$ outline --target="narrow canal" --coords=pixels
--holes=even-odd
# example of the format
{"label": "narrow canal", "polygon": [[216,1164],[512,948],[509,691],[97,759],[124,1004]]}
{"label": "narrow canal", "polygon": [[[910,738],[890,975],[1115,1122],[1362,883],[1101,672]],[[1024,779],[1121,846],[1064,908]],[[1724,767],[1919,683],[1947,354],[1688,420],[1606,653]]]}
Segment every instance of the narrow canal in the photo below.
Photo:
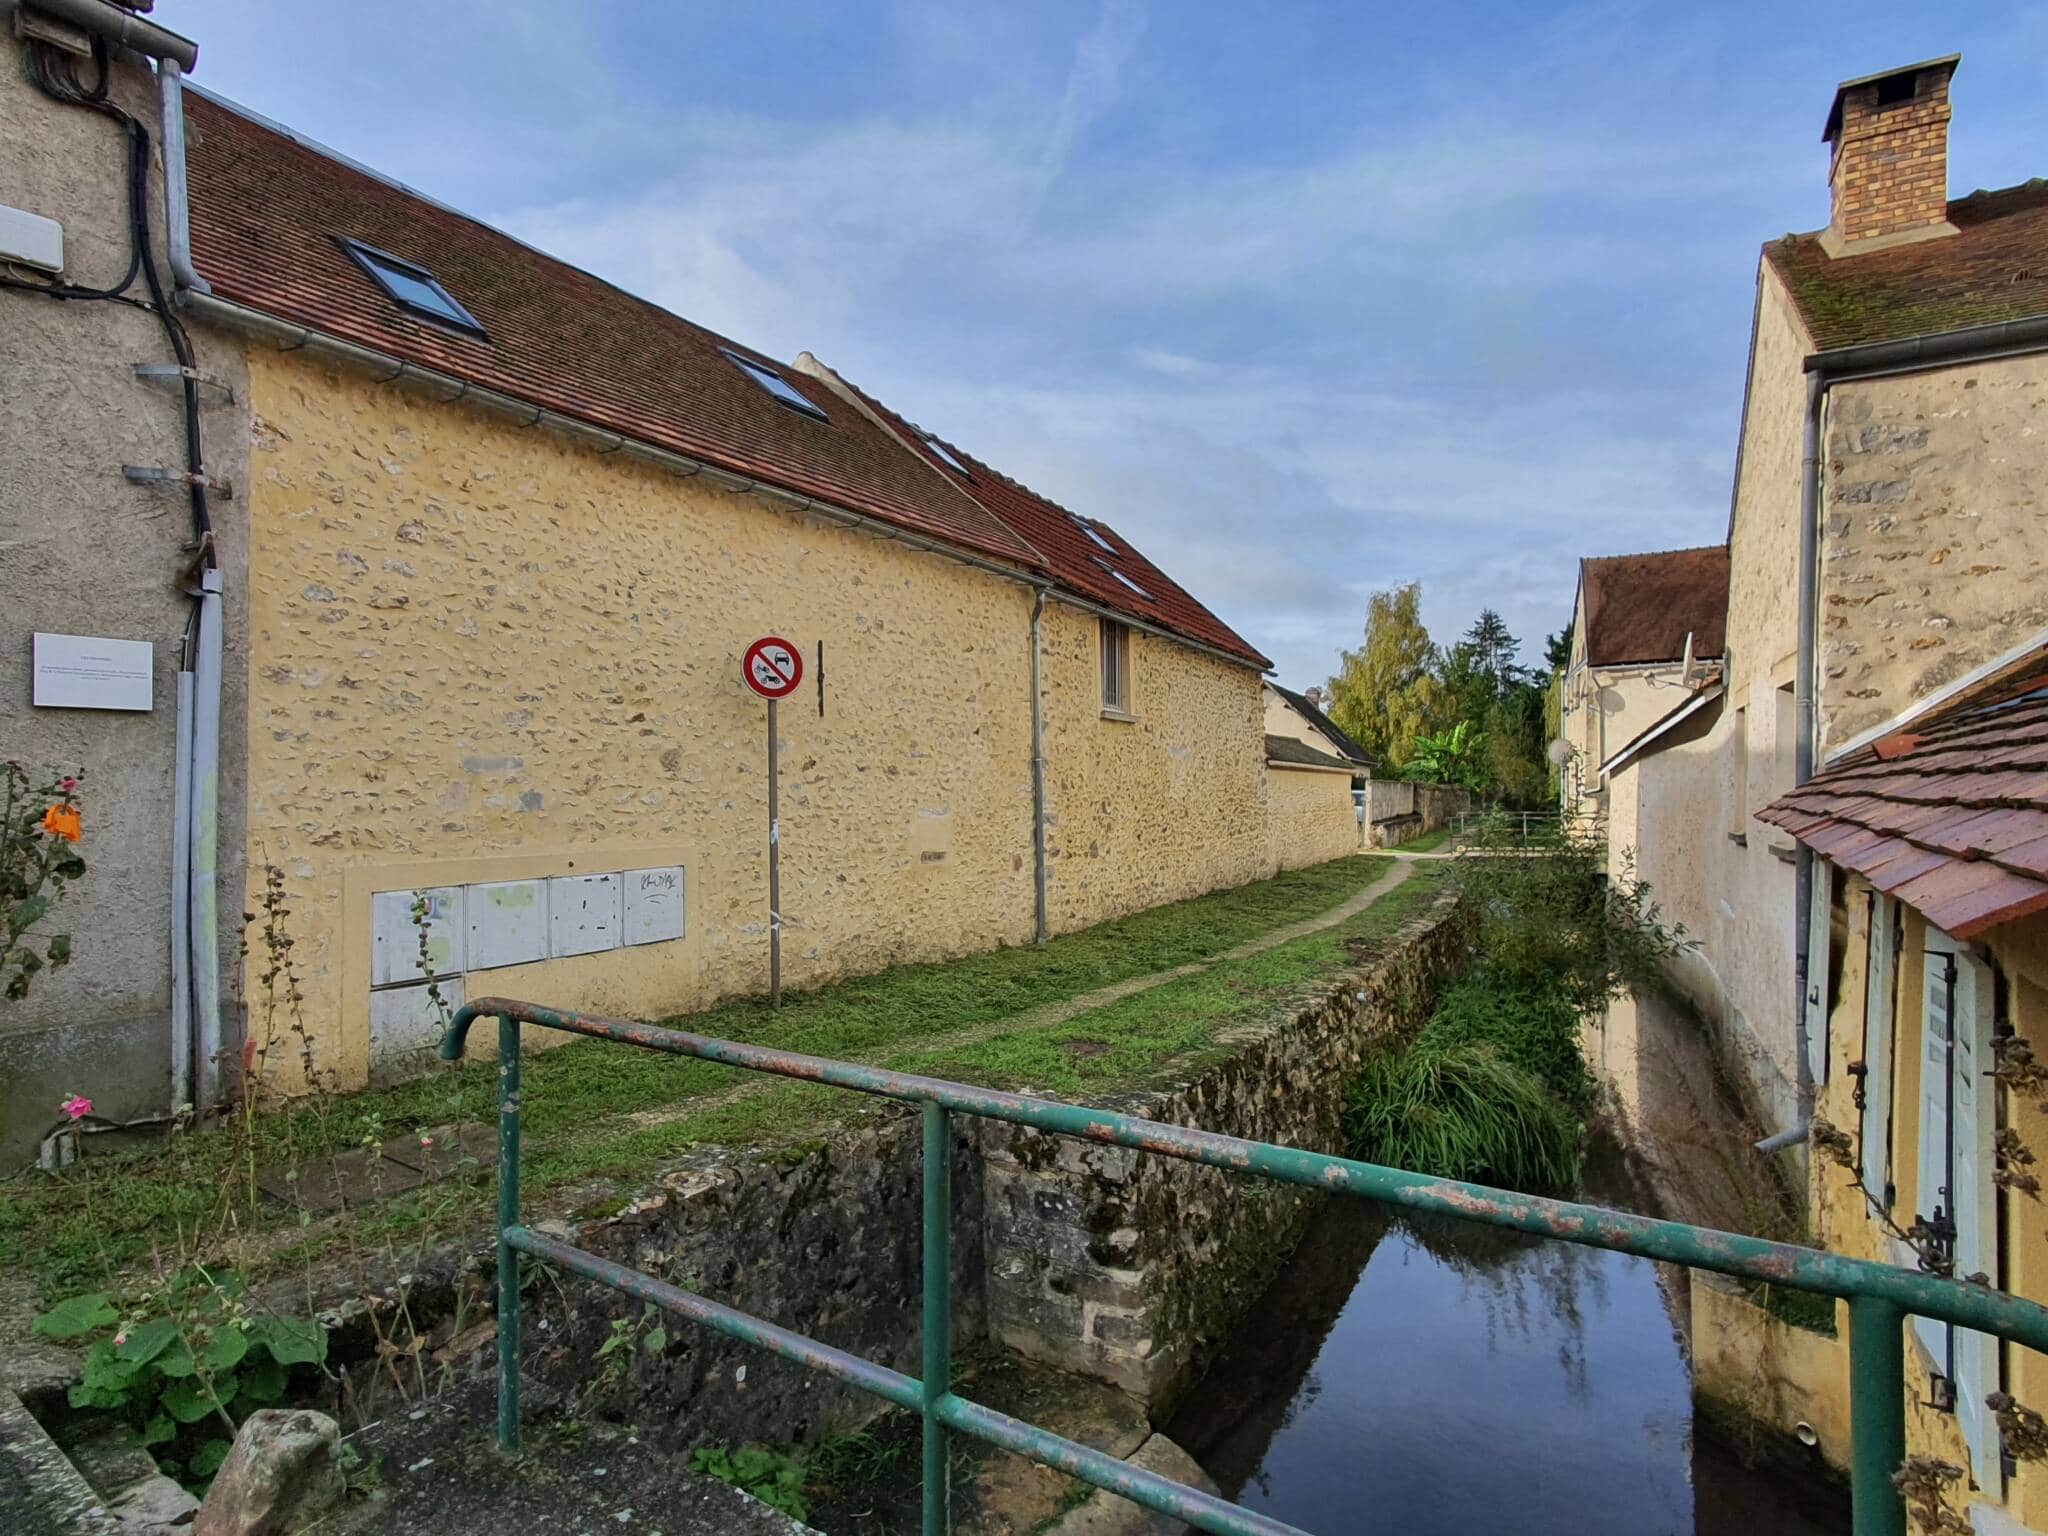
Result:
{"label": "narrow canal", "polygon": [[[1657,1266],[1638,1258],[1336,1200],[1316,1220],[1289,1267],[1168,1428],[1233,1499],[1321,1536],[1433,1536],[1484,1530],[1607,1536],[1809,1536],[1848,1529],[1847,1507],[1838,1485],[1798,1467],[1751,1467],[1725,1437],[1693,1413],[1688,1365]],[[1643,1208],[1612,1151],[1591,1159],[1584,1199]]]}

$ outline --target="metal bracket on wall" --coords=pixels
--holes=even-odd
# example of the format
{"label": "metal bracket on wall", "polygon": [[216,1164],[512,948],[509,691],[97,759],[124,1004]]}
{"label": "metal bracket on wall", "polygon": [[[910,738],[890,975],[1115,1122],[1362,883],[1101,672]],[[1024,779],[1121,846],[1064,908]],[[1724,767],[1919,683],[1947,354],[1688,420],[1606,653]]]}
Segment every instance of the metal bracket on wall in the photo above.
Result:
{"label": "metal bracket on wall", "polygon": [[158,466],[122,465],[122,475],[130,481],[139,484],[166,484],[195,485],[211,491],[224,499],[233,500],[232,484],[224,478],[191,473]]}
{"label": "metal bracket on wall", "polygon": [[[189,379],[202,397],[201,403],[233,405],[235,398],[232,387],[213,375],[206,374],[194,368],[173,364],[140,363],[132,365],[135,377],[146,382],[173,385]],[[213,397],[210,401],[204,398],[209,392]]]}

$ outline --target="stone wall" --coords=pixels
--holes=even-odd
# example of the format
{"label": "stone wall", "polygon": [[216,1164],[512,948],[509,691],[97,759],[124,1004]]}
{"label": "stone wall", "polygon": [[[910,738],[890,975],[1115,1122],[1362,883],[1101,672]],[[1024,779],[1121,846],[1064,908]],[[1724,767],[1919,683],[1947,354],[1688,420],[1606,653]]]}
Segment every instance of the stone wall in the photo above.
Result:
{"label": "stone wall", "polygon": [[[987,1317],[991,1338],[1029,1357],[1118,1384],[1161,1418],[1287,1259],[1315,1197],[1285,1185],[988,1121],[980,1129],[985,1158]],[[1327,1153],[1342,1152],[1342,1087],[1367,1049],[1420,1026],[1439,983],[1466,961],[1469,939],[1449,895],[1357,969],[1326,979],[1277,1006],[1268,1020],[1222,1043],[1214,1062],[1181,1083],[1104,1102],[1121,1113]]]}
{"label": "stone wall", "polygon": [[[912,1376],[919,1375],[921,1270],[922,1131],[917,1114],[891,1104],[809,1145],[758,1153],[709,1148],[662,1178],[659,1189],[615,1217],[570,1229],[541,1229],[610,1259]],[[643,1305],[589,1282],[566,1276],[561,1292],[544,1294],[528,1326],[529,1368],[556,1389],[593,1393],[596,1411],[618,1413],[666,1446],[686,1448],[701,1442],[799,1444],[867,1422],[881,1406],[874,1397],[677,1318],[666,1321],[667,1346],[657,1353],[635,1350],[626,1378],[595,1386],[593,1361],[616,1319],[639,1319]],[[970,1128],[957,1133],[953,1191],[954,1328],[957,1348],[985,1336],[982,1168]]]}
{"label": "stone wall", "polygon": [[1269,765],[1267,773],[1269,857],[1276,869],[1287,870],[1323,862],[1357,852],[1362,841],[1350,774],[1326,770]]}
{"label": "stone wall", "polygon": [[1367,837],[1371,847],[1390,847],[1430,833],[1471,808],[1471,793],[1463,787],[1374,779],[1367,786]]}
{"label": "stone wall", "polygon": [[2048,591],[2038,579],[2048,556],[2048,526],[2040,516],[2040,489],[2048,458],[2048,358],[2032,356],[1838,385],[1830,393],[1824,479],[1820,722],[1822,755],[1894,716],[1932,691],[2033,638],[2048,626]]}
{"label": "stone wall", "polygon": [[[371,1056],[371,893],[681,865],[683,938],[472,972],[466,987],[632,1016],[661,1017],[767,988],[765,711],[740,683],[740,653],[758,634],[786,633],[813,667],[824,645],[823,703],[811,677],[780,715],[783,959],[786,986],[1028,942],[1033,925],[1030,590],[958,562],[339,371],[292,354],[257,351],[250,363],[255,411],[249,855],[283,869],[317,1063],[345,1087],[364,1081]],[[1044,621],[1051,923],[1062,930],[1268,874],[1258,673],[1148,634],[1132,636],[1133,721],[1102,717],[1096,619],[1053,601]]]}

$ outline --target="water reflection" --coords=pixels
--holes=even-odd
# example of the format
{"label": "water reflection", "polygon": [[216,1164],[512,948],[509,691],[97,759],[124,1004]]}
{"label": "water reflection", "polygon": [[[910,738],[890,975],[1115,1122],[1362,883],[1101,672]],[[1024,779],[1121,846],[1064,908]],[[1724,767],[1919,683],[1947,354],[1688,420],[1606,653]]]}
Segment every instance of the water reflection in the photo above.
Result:
{"label": "water reflection", "polygon": [[[1495,1529],[1580,1536],[1689,1536],[1722,1526],[1720,1490],[1697,1498],[1689,1373],[1655,1265],[1643,1260],[1456,1222],[1404,1215],[1359,1202],[1333,1202],[1316,1220],[1296,1257],[1167,1430],[1204,1464],[1230,1497],[1321,1536],[1390,1532],[1408,1536]],[[1744,1536],[1785,1536],[1833,1526],[1807,1524],[1767,1475],[1717,1462],[1716,1478],[1748,1479],[1744,1504],[1785,1513],[1747,1518]],[[1625,1204],[1624,1192],[1607,1188],[1589,1196]]]}

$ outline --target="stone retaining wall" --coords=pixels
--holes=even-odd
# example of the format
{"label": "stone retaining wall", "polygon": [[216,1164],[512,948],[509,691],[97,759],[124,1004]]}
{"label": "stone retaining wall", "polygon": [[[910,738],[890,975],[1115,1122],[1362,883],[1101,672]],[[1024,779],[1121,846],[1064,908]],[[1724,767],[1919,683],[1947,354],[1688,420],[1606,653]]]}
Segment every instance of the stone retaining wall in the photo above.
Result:
{"label": "stone retaining wall", "polygon": [[[1113,1382],[1144,1402],[1155,1419],[1163,1417],[1291,1253],[1315,1195],[1285,1186],[1121,1148],[1079,1142],[996,1121],[983,1125],[987,1326],[992,1339],[1031,1358]],[[1184,1083],[1104,1101],[1122,1113],[1326,1153],[1342,1153],[1342,1089],[1363,1055],[1378,1042],[1419,1028],[1439,984],[1465,962],[1470,939],[1449,894],[1355,969],[1298,992],[1260,1025],[1223,1042],[1227,1053]]]}

